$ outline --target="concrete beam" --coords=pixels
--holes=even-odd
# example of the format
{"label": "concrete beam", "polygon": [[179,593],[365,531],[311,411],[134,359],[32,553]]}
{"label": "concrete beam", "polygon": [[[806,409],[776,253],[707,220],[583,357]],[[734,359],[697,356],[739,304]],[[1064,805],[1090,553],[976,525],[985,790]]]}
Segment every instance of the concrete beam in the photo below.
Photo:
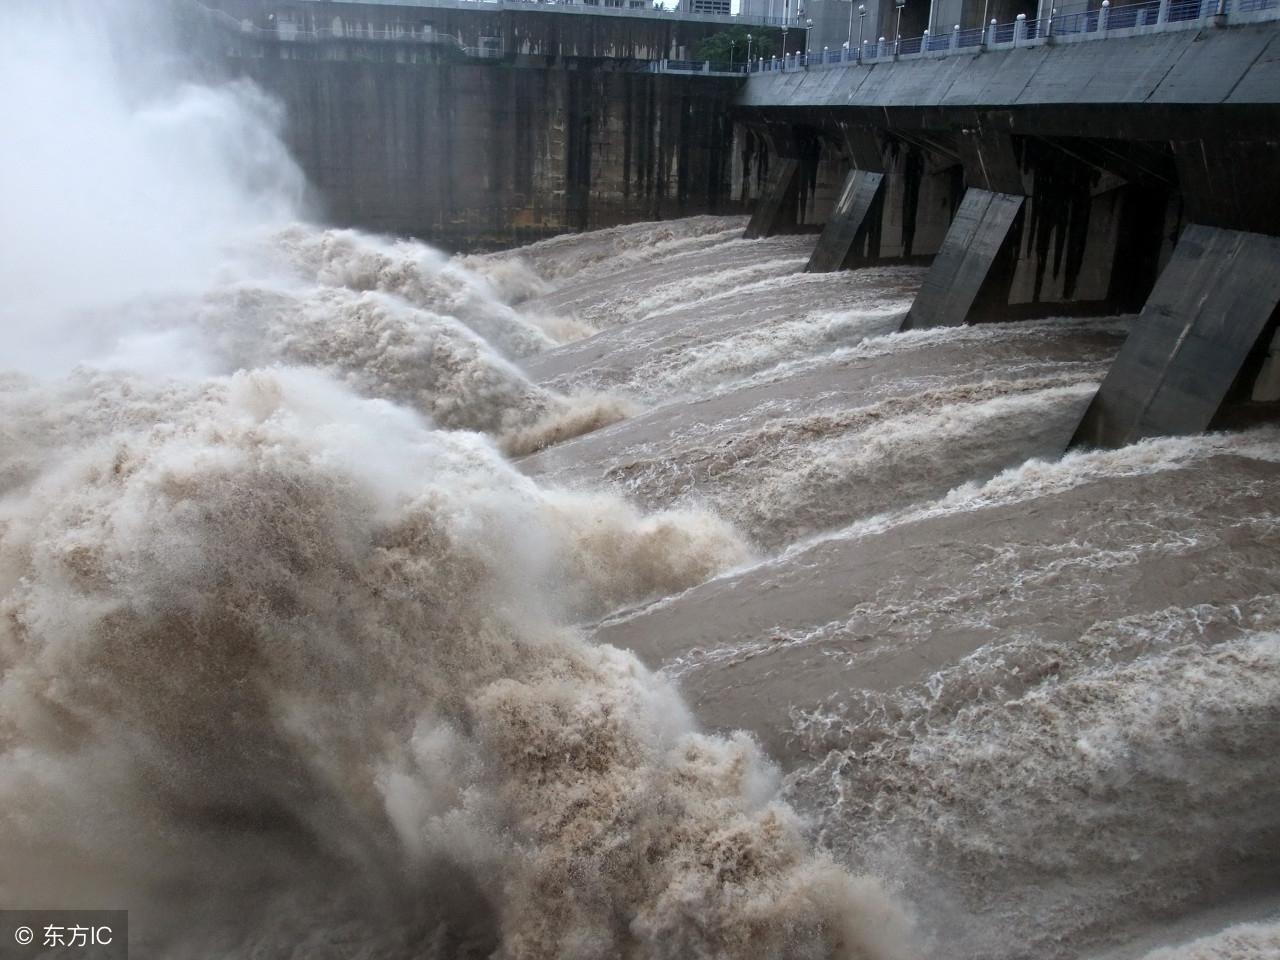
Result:
{"label": "concrete beam", "polygon": [[876,201],[881,192],[885,174],[853,168],[847,175],[840,195],[824,227],[816,247],[806,267],[806,272],[835,272],[844,266],[853,250],[864,242],[869,216],[876,208]]}
{"label": "concrete beam", "polygon": [[1018,155],[1012,138],[1008,133],[979,129],[963,129],[956,140],[959,156],[965,171],[967,185],[996,193],[1027,194]]}
{"label": "concrete beam", "polygon": [[1280,194],[1275,188],[1276,179],[1280,174],[1280,142],[1202,138],[1191,141],[1172,141],[1172,147],[1187,217],[1190,222],[1252,232],[1272,233],[1280,226]]}
{"label": "concrete beam", "polygon": [[[1058,42],[1052,45],[990,50],[935,59],[927,57],[875,62],[861,67],[753,74],[746,83],[737,102],[744,109],[835,107],[852,115],[859,110],[899,128],[909,125],[889,113],[918,110],[919,127],[928,128],[963,109],[987,112],[999,104],[1021,111],[1034,122],[1007,129],[1026,134],[1133,138],[1139,114],[1150,116],[1151,140],[1169,139],[1170,106],[1181,114],[1220,115],[1223,104],[1253,107],[1275,104],[1280,97],[1280,33],[1275,22],[1236,25],[1220,30],[1183,29],[1101,42]],[[1141,108],[1130,113],[1120,109],[1127,105]]]}
{"label": "concrete beam", "polygon": [[993,267],[1012,241],[1012,228],[1023,206],[1026,197],[970,187],[966,192],[939,251],[903,325],[903,330],[961,325],[970,319],[973,308],[991,277]]}
{"label": "concrete beam", "polygon": [[1080,424],[1072,444],[1115,448],[1149,436],[1194,434],[1208,428],[1280,302],[1280,238],[1195,224],[1187,226],[1130,334]]}
{"label": "concrete beam", "polygon": [[881,132],[868,126],[839,123],[841,146],[842,151],[852,167],[862,170],[883,173],[887,172],[888,168],[885,162],[885,148]]}

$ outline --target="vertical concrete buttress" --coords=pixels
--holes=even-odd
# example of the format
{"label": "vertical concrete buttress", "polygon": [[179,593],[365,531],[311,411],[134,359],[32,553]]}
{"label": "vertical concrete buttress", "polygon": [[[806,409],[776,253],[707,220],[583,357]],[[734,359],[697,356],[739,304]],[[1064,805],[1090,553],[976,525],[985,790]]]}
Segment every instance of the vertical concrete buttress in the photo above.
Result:
{"label": "vertical concrete buttress", "polygon": [[769,145],[774,162],[764,191],[758,199],[744,234],[744,239],[757,239],[775,235],[785,226],[795,223],[801,164],[799,146],[795,133],[790,127],[781,125],[767,128],[762,135]]}
{"label": "vertical concrete buttress", "polygon": [[1134,327],[1083,418],[1072,443],[1115,448],[1150,436],[1191,434],[1207,429],[1280,303],[1280,237],[1193,224],[1184,229],[1172,257],[1159,278]]}
{"label": "vertical concrete buttress", "polygon": [[744,239],[758,239],[776,234],[784,224],[791,222],[794,217],[795,199],[800,166],[800,158],[793,156],[782,156],[777,159],[775,167],[770,173],[767,187],[757,202],[744,233]]}
{"label": "vertical concrete buttress", "polygon": [[903,324],[903,329],[918,329],[942,326],[957,326],[966,322],[1008,240],[1014,221],[1021,212],[1025,196],[996,192],[969,186],[944,241]]}
{"label": "vertical concrete buttress", "polygon": [[964,129],[956,140],[968,187],[940,248],[902,328],[906,329],[961,325],[967,321],[993,278],[997,262],[1009,260],[1017,240],[1013,229],[1026,200],[1020,166],[1009,134]]}
{"label": "vertical concrete buttress", "polygon": [[846,127],[843,132],[843,151],[850,166],[839,195],[806,268],[806,272],[834,272],[845,266],[853,250],[862,244],[867,231],[869,218],[878,212],[877,202],[883,188],[886,171],[881,145],[877,135],[872,129],[861,127]]}
{"label": "vertical concrete buttress", "polygon": [[839,197],[825,225],[805,270],[809,272],[833,272],[843,268],[851,252],[866,233],[867,222],[882,188],[885,175],[881,172],[873,172],[854,168],[847,174]]}

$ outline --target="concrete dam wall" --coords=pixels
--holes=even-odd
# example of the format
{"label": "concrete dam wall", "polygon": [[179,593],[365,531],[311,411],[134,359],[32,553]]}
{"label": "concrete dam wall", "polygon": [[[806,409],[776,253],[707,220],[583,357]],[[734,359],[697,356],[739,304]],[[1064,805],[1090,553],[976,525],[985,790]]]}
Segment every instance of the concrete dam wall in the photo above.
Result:
{"label": "concrete dam wall", "polygon": [[[286,141],[313,185],[322,215],[331,222],[427,240],[452,250],[504,247],[552,235],[643,220],[744,210],[731,195],[732,98],[743,83],[737,78],[650,73],[645,64],[619,58],[678,50],[722,25],[545,13],[485,13],[417,8],[409,12],[440,19],[442,29],[385,38],[391,13],[403,18],[407,8],[325,3],[325,13],[349,23],[358,10],[374,22],[365,36],[309,38],[307,31],[262,28],[263,4],[241,4],[243,20],[187,13],[186,28],[195,34],[213,72],[250,78],[286,107]],[[470,55],[444,27],[469,18],[464,42],[491,32],[512,46],[483,57]]]}
{"label": "concrete dam wall", "polygon": [[728,190],[732,124],[727,115],[734,82],[597,69],[509,68],[498,65],[406,64],[259,58],[234,65],[283,102],[288,112],[287,141],[319,194],[328,220],[392,234],[410,234],[450,248],[463,249],[509,245],[568,231],[735,209]]}
{"label": "concrete dam wall", "polygon": [[[922,55],[863,64],[722,77],[657,73],[624,55],[672,48],[671,23],[546,12],[498,11],[473,31],[499,31],[482,55],[432,25],[389,34],[399,7],[378,7],[384,20],[355,36],[319,27],[313,4],[294,7],[288,28],[262,26],[260,14],[206,29],[218,68],[250,78],[283,101],[289,116],[287,138],[333,222],[426,239],[452,249],[493,248],[565,232],[645,220],[754,209],[747,236],[822,229],[808,269],[819,272],[890,261],[932,263],[906,324],[915,328],[997,319],[1141,311],[1145,319],[1080,429],[1080,442],[1119,444],[1156,432],[1193,432],[1223,421],[1229,408],[1273,404],[1254,384],[1275,382],[1278,286],[1271,282],[1280,228],[1280,84],[1280,28],[1270,14],[1246,13],[1240,23],[1196,21],[1045,40],[944,57]],[[438,18],[464,15],[447,7],[405,7]],[[356,5],[333,5],[334,22],[351,23]]]}

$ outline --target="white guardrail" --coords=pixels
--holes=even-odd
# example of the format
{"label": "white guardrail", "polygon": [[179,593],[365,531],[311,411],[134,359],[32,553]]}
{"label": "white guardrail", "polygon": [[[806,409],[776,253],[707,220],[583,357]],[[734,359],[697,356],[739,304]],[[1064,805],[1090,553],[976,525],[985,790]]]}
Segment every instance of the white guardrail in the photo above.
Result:
{"label": "white guardrail", "polygon": [[[859,48],[846,42],[840,49],[785,55],[781,58],[758,59],[729,72],[752,73],[806,69],[812,67],[851,66],[888,60],[928,57],[1082,40],[1101,40],[1111,36],[1125,36],[1201,27],[1207,23],[1246,22],[1280,19],[1280,0],[1150,0],[1114,5],[1108,0],[1104,0],[1097,9],[1036,19],[1020,15],[1014,22],[1000,23],[993,19],[987,26],[963,30],[957,25],[950,32],[907,38],[864,40]],[[707,73],[725,72],[725,65],[710,64]]]}
{"label": "white guardrail", "polygon": [[[801,18],[707,14],[668,10],[651,6],[647,2],[642,6],[614,5],[614,0],[451,0],[376,0],[378,6],[421,9],[445,9],[481,12],[516,11],[540,11],[591,16],[623,17],[688,22],[720,23],[730,25],[785,27],[804,30]],[[294,42],[322,41],[336,39],[433,42],[457,45],[455,38],[411,23],[390,24],[380,29],[369,28],[358,22],[341,22],[341,27],[305,29],[292,20],[282,19],[265,28],[248,20],[241,20],[222,10],[211,8],[197,0],[191,1],[227,27],[257,38]]]}

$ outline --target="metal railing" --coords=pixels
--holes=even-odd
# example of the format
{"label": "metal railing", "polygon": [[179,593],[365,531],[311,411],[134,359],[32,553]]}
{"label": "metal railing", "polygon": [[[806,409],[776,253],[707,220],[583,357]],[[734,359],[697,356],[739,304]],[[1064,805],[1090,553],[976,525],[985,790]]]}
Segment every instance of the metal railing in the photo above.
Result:
{"label": "metal railing", "polygon": [[738,76],[747,74],[747,65],[742,62],[733,64],[709,61],[698,61],[664,59],[647,62],[644,69],[653,73],[713,75],[726,76]]}
{"label": "metal railing", "polygon": [[1250,21],[1280,19],[1280,0],[1148,0],[1114,5],[1108,0],[1104,0],[1099,8],[1070,14],[1057,14],[1041,19],[1028,19],[1022,14],[1015,21],[965,29],[954,27],[949,33],[864,41],[861,51],[845,45],[834,51],[752,60],[748,73],[781,72],[814,67],[849,66],[905,58],[946,56],[952,53],[1039,45],[1057,40],[1101,40],[1119,30],[1128,35],[1191,27],[1215,17],[1247,16]]}
{"label": "metal railing", "polygon": [[[200,0],[188,0],[191,6],[228,31],[253,39],[289,43],[313,43],[333,41],[362,41],[434,44],[445,46],[472,58],[497,60],[505,54],[498,48],[465,46],[456,36],[414,23],[391,23],[375,29],[362,22],[334,19],[338,26],[315,26],[307,29],[292,19],[281,19],[266,26],[239,19],[223,10],[208,6]],[[620,7],[600,7],[573,0],[380,0],[383,4],[401,6],[432,6],[480,10],[554,7],[557,12],[634,14],[648,12]],[[638,69],[654,72],[720,74],[746,74],[746,61],[736,64],[711,64],[704,61],[641,60]],[[747,18],[681,13],[678,19],[758,23],[766,25],[800,24],[798,18],[759,17]],[[654,13],[669,18],[670,12],[659,9]]]}
{"label": "metal railing", "polygon": [[788,17],[701,13],[653,6],[648,0],[640,6],[613,4],[605,0],[594,2],[587,0],[377,0],[382,5],[434,8],[497,10],[511,9],[520,10],[549,8],[554,12],[621,16],[748,25],[803,27],[804,18],[797,13]]}
{"label": "metal railing", "polygon": [[[592,3],[587,0],[378,0],[379,5],[402,8],[472,10],[483,12],[510,10],[521,11],[536,10],[556,13],[716,23],[730,25],[787,27],[804,28],[804,19],[797,14],[787,17],[756,16],[698,13],[654,7],[648,0],[641,6],[613,5],[607,2]],[[252,29],[276,34],[283,32],[280,27],[268,28],[256,27]],[[311,36],[324,31],[304,31]],[[241,23],[229,15],[223,14],[236,23]]]}

